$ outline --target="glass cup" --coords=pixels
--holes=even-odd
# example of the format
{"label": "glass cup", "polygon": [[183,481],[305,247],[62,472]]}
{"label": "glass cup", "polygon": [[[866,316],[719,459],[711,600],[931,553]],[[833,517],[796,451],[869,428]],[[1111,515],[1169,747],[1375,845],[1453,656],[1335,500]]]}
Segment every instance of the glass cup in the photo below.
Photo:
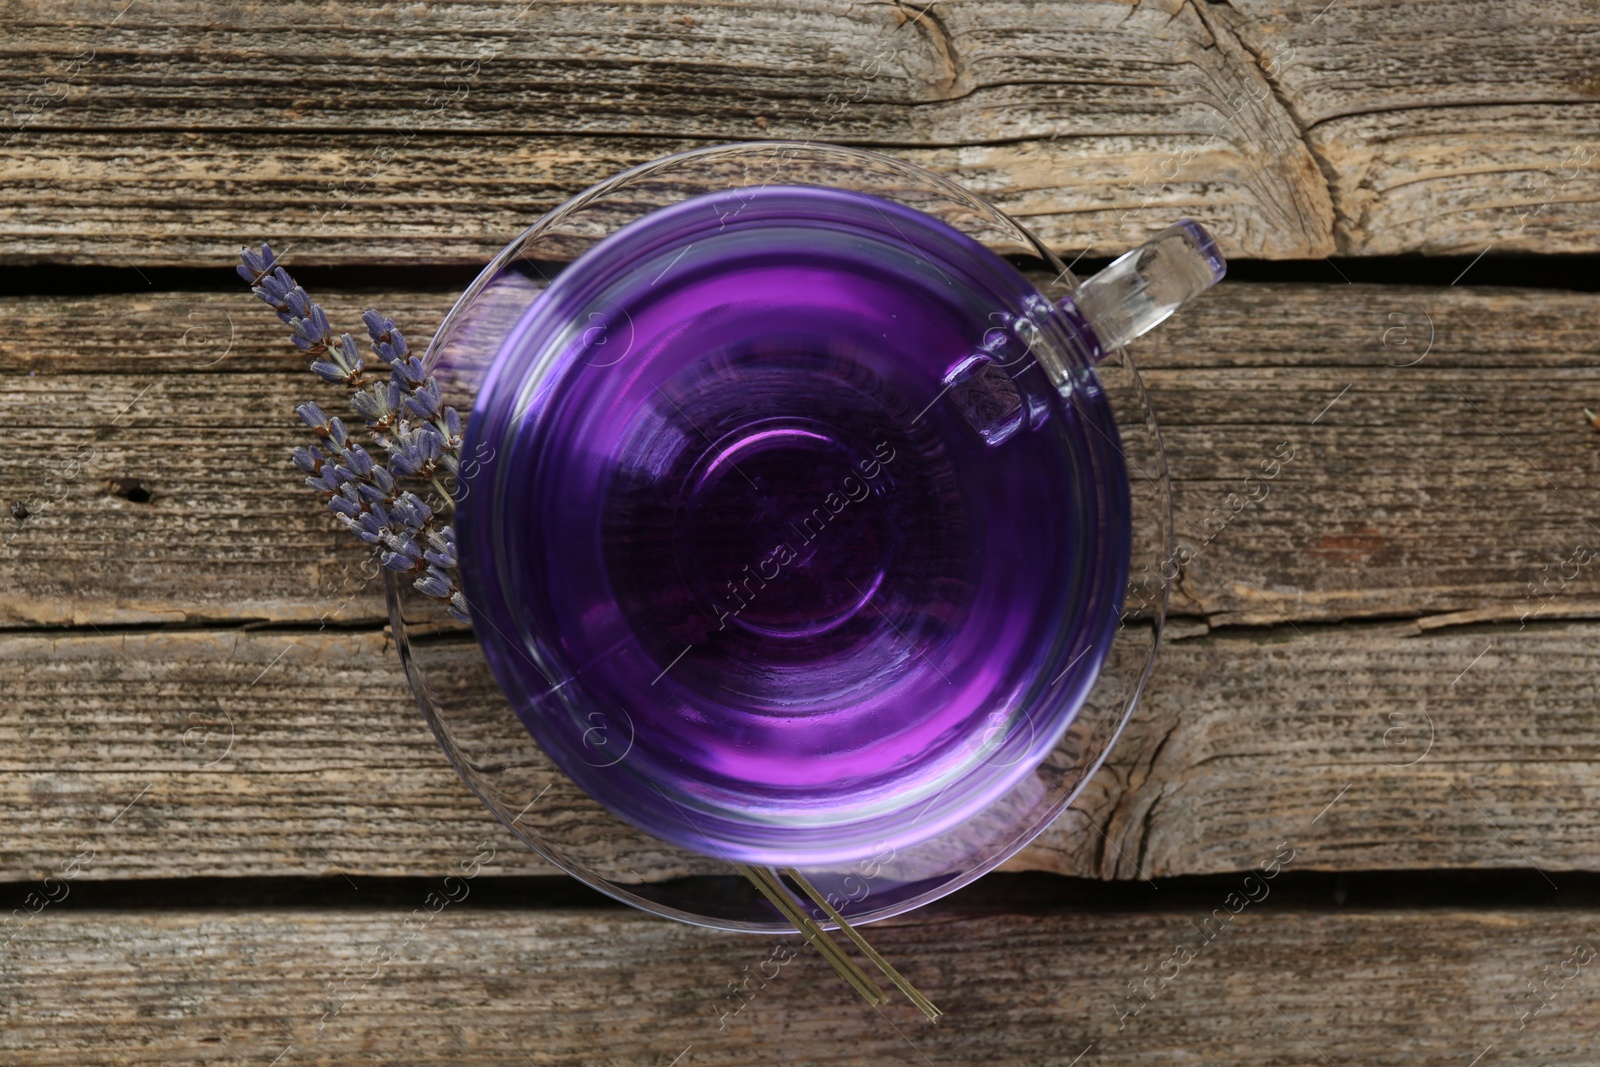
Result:
{"label": "glass cup", "polygon": [[826,145],[759,143],[705,149],[659,160],[607,180],[549,213],[497,256],[447,316],[424,357],[449,403],[469,412],[453,518],[473,632],[441,619],[415,591],[389,580],[390,620],[421,710],[453,764],[494,813],[532,849],[598,890],[661,915],[734,930],[790,929],[762,899],[728,875],[734,862],[799,868],[853,924],[901,913],[973,881],[1030,842],[1077,797],[1123,727],[1151,670],[1164,616],[1172,524],[1164,455],[1144,390],[1122,346],[1221,277],[1224,263],[1199,225],[1181,221],[1083,284],[1012,219],[943,178],[886,156]]}

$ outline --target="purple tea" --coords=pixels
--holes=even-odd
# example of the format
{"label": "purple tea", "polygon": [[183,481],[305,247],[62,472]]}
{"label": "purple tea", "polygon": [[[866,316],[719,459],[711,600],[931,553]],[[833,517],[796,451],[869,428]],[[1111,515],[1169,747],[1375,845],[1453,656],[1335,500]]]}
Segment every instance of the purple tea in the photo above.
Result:
{"label": "purple tea", "polygon": [[610,811],[669,841],[726,859],[818,866],[912,844],[957,826],[1003,795],[1053,749],[1092,685],[1120,613],[1130,543],[1127,483],[1115,425],[1090,365],[1093,337],[1069,309],[1051,305],[1011,264],[942,222],[900,204],[843,189],[774,186],[695,198],[622,227],[562,271],[510,331],[478,395],[463,453],[484,461],[462,484],[457,523],[464,587],[488,662],[526,727],[564,771]]}

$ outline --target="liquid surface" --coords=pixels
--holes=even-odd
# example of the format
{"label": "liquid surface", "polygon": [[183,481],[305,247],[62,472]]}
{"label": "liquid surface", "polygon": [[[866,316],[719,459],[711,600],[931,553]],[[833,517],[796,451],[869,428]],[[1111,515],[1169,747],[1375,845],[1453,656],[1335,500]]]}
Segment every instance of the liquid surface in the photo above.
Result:
{"label": "liquid surface", "polygon": [[[704,853],[763,862],[832,862],[944,832],[995,800],[1050,751],[1092,682],[1116,618],[1126,569],[1126,486],[1111,420],[1087,370],[1065,399],[1035,360],[1068,325],[1003,261],[918,212],[838,191],[769,189],[663,211],[618,233],[566,271],[510,335],[472,416],[467,453],[493,456],[469,483],[458,514],[466,588],[490,664],[534,737],[591,795],[640,827]],[[1013,318],[1049,319],[1019,344]]]}

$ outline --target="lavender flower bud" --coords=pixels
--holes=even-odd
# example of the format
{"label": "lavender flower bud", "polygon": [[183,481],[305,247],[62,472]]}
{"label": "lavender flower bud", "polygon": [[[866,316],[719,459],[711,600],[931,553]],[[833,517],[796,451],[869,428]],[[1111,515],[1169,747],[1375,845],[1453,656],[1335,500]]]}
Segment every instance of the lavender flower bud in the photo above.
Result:
{"label": "lavender flower bud", "polygon": [[[392,493],[386,493],[370,483],[363,482],[356,486],[361,499],[366,505],[381,504],[389,502]],[[375,472],[383,469],[375,468]]]}
{"label": "lavender flower bud", "polygon": [[325,381],[334,384],[343,384],[346,380],[347,375],[341,368],[334,364],[323,360],[317,360],[310,365],[310,369]]}
{"label": "lavender flower bud", "polygon": [[386,430],[395,423],[401,403],[401,389],[397,382],[390,381],[377,383],[356,392],[352,397],[352,403],[358,413],[362,415],[368,426],[379,431]]}
{"label": "lavender flower bud", "polygon": [[320,492],[329,493],[337,493],[341,484],[335,471],[331,465],[326,465],[318,474],[305,478],[305,484],[309,487]]}
{"label": "lavender flower bud", "polygon": [[457,566],[457,561],[452,527],[447,527],[442,531],[435,531],[428,534],[427,540],[429,547],[423,554],[426,561],[434,567],[448,570]]}
{"label": "lavender flower bud", "polygon": [[379,527],[387,527],[393,524],[393,518],[387,506],[381,502],[374,502],[368,509],[369,515]]}
{"label": "lavender flower bud", "polygon": [[312,350],[323,351],[332,347],[331,327],[320,305],[311,304],[307,315],[291,323],[292,339],[293,343],[302,350]]}
{"label": "lavender flower bud", "polygon": [[364,360],[360,357],[356,343],[350,334],[346,333],[341,335],[339,345],[337,349],[337,362],[346,369],[352,378],[360,373],[365,367]]}
{"label": "lavender flower bud", "polygon": [[287,294],[297,287],[290,275],[280,266],[269,270],[253,288],[257,295],[272,302],[285,303]]}
{"label": "lavender flower bud", "polygon": [[440,388],[435,378],[429,376],[417,390],[406,400],[406,406],[410,412],[424,419],[432,418],[438,411],[441,405]]}
{"label": "lavender flower bud", "polygon": [[262,243],[259,252],[243,247],[240,254],[241,262],[236,269],[241,277],[252,286],[259,284],[264,275],[272,269],[276,262],[275,255],[268,244]]}
{"label": "lavender flower bud", "polygon": [[344,467],[353,472],[346,477],[366,479],[371,475],[374,469],[374,463],[369,454],[358,444],[353,443],[339,454],[339,458]]}
{"label": "lavender flower bud", "polygon": [[398,571],[407,571],[415,569],[419,566],[420,555],[410,534],[391,534],[382,539],[389,549],[383,553],[380,560],[383,566]]}
{"label": "lavender flower bud", "polygon": [[430,459],[438,459],[442,452],[444,441],[443,435],[438,429],[431,425],[424,424],[417,430],[418,440],[422,442]]}
{"label": "lavender flower bud", "polygon": [[292,453],[293,462],[303,471],[309,474],[317,474],[325,464],[320,449],[314,450],[301,446],[297,446]]}
{"label": "lavender flower bud", "polygon": [[282,267],[277,267],[264,276],[252,290],[259,298],[273,306],[281,321],[287,324],[292,323],[299,315],[297,309],[303,302],[304,294]]}
{"label": "lavender flower bud", "polygon": [[415,389],[422,384],[426,376],[420,360],[415,357],[397,359],[392,362],[394,379],[409,391]]}
{"label": "lavender flower bud", "polygon": [[373,513],[369,512],[352,519],[347,516],[340,516],[340,521],[366,543],[376,545],[381,542],[382,535],[385,531],[384,526]]}
{"label": "lavender flower bud", "polygon": [[463,592],[458,589],[451,594],[448,611],[451,616],[462,623],[471,624],[471,618],[468,612],[468,604]]}
{"label": "lavender flower bud", "polygon": [[375,350],[384,361],[391,364],[407,359],[410,351],[402,333],[394,327],[392,321],[386,320],[388,338],[386,342],[374,346]]}
{"label": "lavender flower bud", "polygon": [[436,429],[425,425],[414,430],[404,424],[395,441],[387,442],[393,453],[391,465],[402,474],[423,477],[430,476],[442,455],[442,436]]}
{"label": "lavender flower bud", "polygon": [[335,494],[329,501],[328,505],[330,509],[337,514],[354,518],[362,514],[363,510],[360,504],[351,501],[340,495]]}
{"label": "lavender flower bud", "polygon": [[328,428],[328,418],[320,406],[313,402],[307,402],[300,404],[295,411],[306,424],[320,435],[325,435]]}
{"label": "lavender flower bud", "polygon": [[[368,544],[376,544],[379,540],[378,535],[369,531],[362,526],[359,520],[354,520],[350,516],[340,513],[336,513],[336,517],[342,526]],[[363,519],[371,517],[364,514]]]}
{"label": "lavender flower bud", "polygon": [[413,446],[397,450],[391,455],[391,465],[401,476],[413,476],[418,474],[422,467],[424,462],[419,450]]}
{"label": "lavender flower bud", "polygon": [[287,320],[293,328],[293,319],[305,320],[310,318],[317,306],[313,303],[303,289],[293,282],[289,276],[279,268],[279,272],[291,285],[285,295],[285,301],[288,307],[291,318]]}
{"label": "lavender flower bud", "polygon": [[385,445],[391,452],[391,466],[402,475],[426,477],[430,470],[430,463],[435,454],[427,437],[402,423],[401,428],[394,439],[385,441]]}
{"label": "lavender flower bud", "polygon": [[406,491],[397,498],[391,508],[392,514],[406,527],[412,530],[420,530],[432,519],[432,509],[413,493]]}
{"label": "lavender flower bud", "polygon": [[398,360],[406,359],[408,348],[402,334],[396,328],[392,319],[381,315],[376,310],[368,310],[363,315],[363,320],[368,330],[375,352],[384,363],[392,365]]}
{"label": "lavender flower bud", "polygon": [[414,581],[414,587],[425,595],[437,599],[448,599],[452,591],[452,583],[442,572],[430,566],[424,576]]}

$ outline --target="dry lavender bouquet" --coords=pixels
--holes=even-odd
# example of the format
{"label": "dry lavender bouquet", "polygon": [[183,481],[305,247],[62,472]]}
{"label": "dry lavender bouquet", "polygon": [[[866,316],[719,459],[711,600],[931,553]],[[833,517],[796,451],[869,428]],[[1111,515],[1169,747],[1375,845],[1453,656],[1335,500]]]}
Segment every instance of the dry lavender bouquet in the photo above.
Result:
{"label": "dry lavender bouquet", "polygon": [[[295,411],[318,439],[311,447],[295,447],[292,460],[307,476],[304,482],[322,497],[341,525],[380,551],[383,567],[414,578],[415,589],[446,604],[453,618],[470,622],[466,600],[459,587],[454,531],[440,511],[454,507],[450,493],[438,478],[460,473],[461,418],[454,408],[442,404],[439,384],[424,369],[391,319],[369,309],[363,315],[374,354],[384,370],[369,369],[350,333],[334,338],[327,317],[278,262],[268,244],[258,250],[242,249],[238,273],[292,331],[292,342],[312,359],[310,370],[326,382],[351,388],[350,403],[387,459],[381,462],[354,440],[339,417],[329,417],[316,402],[301,403]],[[431,485],[441,496],[434,507],[403,485],[407,482]]]}

